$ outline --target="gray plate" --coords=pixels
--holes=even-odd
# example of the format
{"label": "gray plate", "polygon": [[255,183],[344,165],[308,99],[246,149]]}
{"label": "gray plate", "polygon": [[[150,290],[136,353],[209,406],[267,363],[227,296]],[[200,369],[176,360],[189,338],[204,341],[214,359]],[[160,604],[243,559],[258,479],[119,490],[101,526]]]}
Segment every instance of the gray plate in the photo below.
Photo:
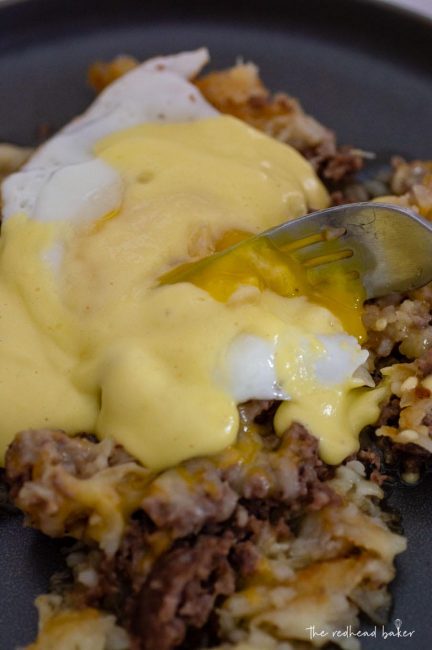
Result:
{"label": "gray plate", "polygon": [[[285,89],[301,98],[307,110],[337,131],[340,140],[377,152],[381,160],[393,152],[411,157],[432,157],[432,78],[432,23],[402,11],[359,0],[295,0],[254,4],[240,1],[211,3],[128,0],[28,0],[0,4],[0,138],[24,144],[36,143],[38,126],[43,123],[57,129],[86,106],[93,96],[83,81],[89,62],[124,52],[143,57],[206,45],[211,49],[213,67],[230,66],[239,55],[259,63],[264,78],[273,89]],[[402,619],[402,629],[416,632],[411,639],[382,639],[368,639],[363,647],[373,650],[428,650],[432,647],[431,600],[430,586],[432,554],[430,541],[432,529],[431,481],[426,481],[416,488],[395,489],[391,502],[401,509],[410,546],[398,562],[399,575],[394,585],[395,605],[391,620]],[[33,639],[37,617],[31,602],[36,594],[47,589],[50,573],[61,565],[60,544],[21,527],[19,518],[0,513],[0,650],[10,650]]]}

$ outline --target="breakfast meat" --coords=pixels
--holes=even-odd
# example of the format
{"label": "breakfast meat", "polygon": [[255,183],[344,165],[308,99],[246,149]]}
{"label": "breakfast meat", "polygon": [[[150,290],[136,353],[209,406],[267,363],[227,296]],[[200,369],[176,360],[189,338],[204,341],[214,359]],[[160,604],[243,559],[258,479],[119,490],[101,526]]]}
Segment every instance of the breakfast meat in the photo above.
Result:
{"label": "breakfast meat", "polygon": [[[269,625],[278,630],[277,636],[293,643],[308,641],[306,628],[317,616],[320,624],[332,627],[357,623],[358,609],[379,621],[390,604],[385,585],[394,577],[393,558],[404,548],[405,540],[389,530],[386,519],[378,505],[384,494],[378,485],[366,479],[364,465],[354,460],[336,470],[324,465],[317,455],[317,440],[296,424],[279,441],[271,430],[270,410],[261,411],[248,420],[257,405],[247,405],[243,412],[245,429],[234,448],[211,460],[193,460],[157,475],[145,485],[141,480],[141,500],[132,513],[122,500],[111,499],[112,515],[126,523],[115,547],[109,528],[101,538],[99,530],[84,523],[100,517],[100,512],[79,501],[81,493],[94,494],[101,484],[101,476],[132,463],[117,450],[104,449],[104,444],[47,431],[20,434],[7,453],[7,470],[14,500],[35,526],[52,534],[72,534],[87,544],[69,554],[69,567],[73,576],[49,620],[51,626],[71,612],[82,613],[84,631],[90,611],[114,616],[123,630],[127,631],[130,647],[151,650],[215,647],[225,642],[232,649],[241,640],[259,648],[278,648],[268,631]],[[244,467],[245,436],[248,444],[256,448],[256,464]],[[34,649],[47,647],[51,627],[45,623]],[[131,468],[123,477],[123,491],[130,485],[136,494],[135,476]],[[117,476],[113,476],[111,485],[116,486]]]}
{"label": "breakfast meat", "polygon": [[[385,509],[382,485],[388,472],[398,467],[404,480],[413,482],[428,464],[432,449],[432,288],[427,287],[407,295],[392,295],[366,304],[364,311],[369,356],[367,368],[386,397],[376,404],[379,421],[369,420],[370,439],[364,448],[341,461],[328,464],[321,459],[317,431],[295,422],[276,432],[275,414],[285,396],[266,389],[266,399],[232,399],[239,426],[234,441],[209,453],[183,454],[178,462],[147,463],[113,435],[105,440],[83,433],[71,436],[51,426],[18,432],[6,453],[6,478],[11,499],[24,513],[28,523],[51,537],[72,537],[77,543],[67,553],[68,574],[56,580],[50,595],[39,597],[40,631],[30,650],[204,650],[302,650],[322,645],[321,639],[311,639],[308,630],[311,624],[330,631],[358,624],[360,614],[384,624],[390,605],[388,587],[395,574],[394,559],[407,546],[396,517]],[[187,120],[224,113],[238,118],[280,141],[292,145],[311,161],[331,192],[344,199],[345,183],[363,164],[361,151],[337,148],[334,134],[304,112],[298,102],[285,94],[271,95],[261,82],[256,66],[242,63],[228,70],[197,77],[207,55],[202,51],[148,62],[143,81],[153,79],[158,70],[176,74]],[[416,208],[423,216],[430,217],[431,163],[395,161],[387,184],[393,201]],[[89,79],[98,92],[138,66],[132,57],[120,57],[108,64],[94,64]],[[327,204],[328,194],[315,183],[315,194],[297,197],[299,214]],[[192,239],[200,257],[217,249],[217,237],[202,228]],[[105,113],[102,94],[101,103],[76,121],[74,135]],[[119,114],[131,128],[138,120],[130,104],[125,112],[114,93]],[[167,85],[165,100],[173,115],[157,114],[157,120],[177,120],[171,90]],[[138,122],[155,119],[148,92]],[[7,173],[21,166],[27,154],[10,156]],[[364,376],[365,353],[352,347],[352,354]],[[231,383],[238,392],[245,360],[243,356]],[[251,298],[237,292],[229,299],[232,309]],[[14,194],[10,192],[6,219],[13,218]],[[115,210],[98,222],[97,228],[114,220]],[[52,161],[46,150],[36,154],[36,160]],[[69,144],[69,127],[57,137]],[[107,361],[121,359],[121,347]],[[26,206],[37,216],[38,204]],[[84,151],[82,164],[88,164],[88,152]],[[168,390],[160,400],[169,404]],[[260,353],[255,341],[249,350]],[[145,185],[152,174],[140,178]],[[185,79],[194,78],[193,87]]]}
{"label": "breakfast meat", "polygon": [[[386,381],[390,386],[390,398],[384,405],[376,434],[380,437],[377,441],[387,467],[394,470],[408,483],[416,483],[431,464],[432,442],[432,362],[432,284],[406,294],[395,294],[369,302],[365,306],[363,319],[368,333],[367,346],[370,351],[369,365],[378,380]],[[409,163],[399,157],[392,160],[392,171],[389,181],[389,190],[394,193],[381,198],[385,201],[411,208],[425,218],[432,219],[432,169],[430,161],[414,161]]]}
{"label": "breakfast meat", "polygon": [[432,362],[432,287],[428,286],[405,295],[397,294],[373,301],[365,306],[364,321],[368,331],[367,345],[371,352],[369,364],[376,380],[389,386],[389,398],[384,404],[376,432],[378,445],[388,470],[397,472],[406,482],[416,483],[431,464],[432,442]]}
{"label": "breakfast meat", "polygon": [[31,524],[49,535],[56,537],[66,535],[97,541],[108,551],[113,552],[118,547],[119,539],[124,531],[126,519],[137,506],[141,498],[143,485],[149,480],[149,472],[140,466],[123,451],[107,440],[97,444],[85,438],[72,438],[59,431],[40,430],[22,432],[8,452],[7,465],[12,497],[17,505],[27,513]]}
{"label": "breakfast meat", "polygon": [[[28,516],[32,524],[51,536],[71,535],[79,539],[97,541],[112,552],[117,550],[123,530],[119,530],[119,538],[113,548],[112,544],[114,515],[126,520],[138,505],[159,531],[163,530],[172,540],[199,532],[204,526],[217,524],[230,518],[240,499],[265,500],[283,502],[295,512],[304,504],[323,505],[331,500],[331,494],[319,476],[329,471],[318,458],[316,440],[300,425],[293,425],[282,438],[271,434],[250,431],[245,420],[245,428],[234,447],[211,459],[193,459],[154,476],[106,441],[93,443],[85,438],[71,438],[62,432],[45,430],[21,432],[7,451],[6,466],[13,500]],[[245,455],[253,455],[254,462],[252,466],[245,463]],[[91,509],[91,494],[99,495]],[[96,530],[91,527],[92,519],[98,519]],[[103,527],[104,515],[110,518]]]}

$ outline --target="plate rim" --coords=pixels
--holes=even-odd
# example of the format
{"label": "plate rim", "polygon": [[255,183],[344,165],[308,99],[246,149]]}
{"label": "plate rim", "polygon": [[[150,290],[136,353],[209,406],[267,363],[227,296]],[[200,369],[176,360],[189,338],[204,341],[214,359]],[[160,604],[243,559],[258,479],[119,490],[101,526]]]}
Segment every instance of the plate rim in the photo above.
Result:
{"label": "plate rim", "polygon": [[[356,6],[357,10],[366,9],[375,10],[392,15],[398,15],[428,27],[432,29],[432,15],[427,14],[414,7],[404,6],[391,0],[349,0],[350,4]],[[26,9],[27,7],[40,5],[56,5],[55,0],[0,0],[0,11]],[[327,0],[330,4],[342,6],[341,0]],[[64,7],[66,8],[66,4],[70,0],[62,0]],[[191,4],[182,2],[177,4],[178,7],[181,4]]]}

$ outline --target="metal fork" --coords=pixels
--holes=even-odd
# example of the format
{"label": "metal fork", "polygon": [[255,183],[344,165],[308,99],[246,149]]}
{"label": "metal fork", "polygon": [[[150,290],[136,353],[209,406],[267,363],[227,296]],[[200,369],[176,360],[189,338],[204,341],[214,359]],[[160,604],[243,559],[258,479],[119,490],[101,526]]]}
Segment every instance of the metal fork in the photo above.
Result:
{"label": "metal fork", "polygon": [[384,203],[364,202],[328,208],[282,224],[189,265],[184,269],[174,270],[161,279],[165,283],[188,281],[188,276],[218,259],[231,253],[247,243],[265,238],[278,249],[289,254],[307,268],[320,270],[335,265],[348,274],[355,274],[361,279],[367,298],[375,298],[395,291],[404,292],[420,287],[432,280],[432,224],[405,208]]}

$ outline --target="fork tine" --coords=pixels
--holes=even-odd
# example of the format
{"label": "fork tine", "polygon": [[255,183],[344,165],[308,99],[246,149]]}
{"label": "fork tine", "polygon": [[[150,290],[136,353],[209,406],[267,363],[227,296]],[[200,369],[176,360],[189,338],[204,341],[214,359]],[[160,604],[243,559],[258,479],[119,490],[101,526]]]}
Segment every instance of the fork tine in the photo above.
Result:
{"label": "fork tine", "polygon": [[283,252],[293,253],[297,251],[321,242],[325,241],[323,233],[319,233],[312,235],[291,241],[278,248]]}
{"label": "fork tine", "polygon": [[248,243],[264,239],[282,253],[287,253],[306,268],[308,273],[319,276],[330,273],[333,266],[346,273],[354,273],[361,278],[367,298],[373,298],[397,291],[407,291],[423,285],[432,280],[432,225],[407,209],[382,203],[365,202],[334,207],[287,222],[206,258],[171,271],[158,280],[163,284],[190,280],[192,274],[213,264],[214,260],[219,259]]}
{"label": "fork tine", "polygon": [[349,249],[345,249],[340,251],[335,251],[335,252],[312,257],[302,262],[303,266],[307,268],[313,268],[324,265],[340,261],[344,259],[352,258],[354,254],[353,250]]}
{"label": "fork tine", "polygon": [[333,229],[323,226],[319,233],[295,241],[291,244],[280,247],[273,239],[273,243],[278,249],[288,253],[304,266],[310,267],[332,262],[351,257],[354,253],[351,247],[347,246],[346,236],[347,232],[345,228]]}

